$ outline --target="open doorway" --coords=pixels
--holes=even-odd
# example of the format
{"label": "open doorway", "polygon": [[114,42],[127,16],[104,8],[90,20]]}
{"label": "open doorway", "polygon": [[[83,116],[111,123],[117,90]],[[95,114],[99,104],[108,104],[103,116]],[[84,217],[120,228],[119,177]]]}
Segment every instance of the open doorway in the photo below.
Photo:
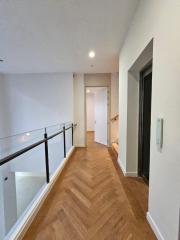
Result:
{"label": "open doorway", "polygon": [[108,136],[108,124],[109,120],[108,101],[108,87],[86,87],[86,124],[87,142],[88,145],[88,138],[91,138],[91,141],[93,141],[97,143],[102,144],[107,146],[109,141]]}
{"label": "open doorway", "polygon": [[152,77],[152,63],[149,64],[143,69],[140,74],[139,89],[139,138],[138,159],[138,175],[142,177],[146,183],[150,183],[149,182],[150,152],[150,142],[151,122],[151,109]]}
{"label": "open doorway", "polygon": [[150,173],[150,136],[151,114],[151,98],[152,76],[153,52],[153,40],[151,40],[144,50],[136,60],[129,70],[128,74],[127,97],[128,102],[127,111],[127,152],[126,150],[127,158],[126,165],[122,167],[125,175],[133,177],[141,176],[148,184]]}

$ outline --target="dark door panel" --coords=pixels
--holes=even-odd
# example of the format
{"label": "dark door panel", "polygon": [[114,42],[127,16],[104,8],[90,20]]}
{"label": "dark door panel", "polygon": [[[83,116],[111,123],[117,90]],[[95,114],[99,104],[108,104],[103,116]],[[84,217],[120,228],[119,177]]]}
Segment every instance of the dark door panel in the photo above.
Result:
{"label": "dark door panel", "polygon": [[152,82],[152,65],[141,72],[140,85],[140,96],[139,117],[139,167],[138,165],[139,175],[142,176],[145,180],[147,182],[149,182],[149,177],[150,157],[150,139],[151,119],[151,102]]}

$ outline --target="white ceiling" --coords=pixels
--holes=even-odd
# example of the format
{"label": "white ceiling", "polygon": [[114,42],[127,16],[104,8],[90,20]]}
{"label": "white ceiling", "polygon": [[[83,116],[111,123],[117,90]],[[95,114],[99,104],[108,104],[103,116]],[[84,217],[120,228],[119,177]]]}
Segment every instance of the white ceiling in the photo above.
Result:
{"label": "white ceiling", "polygon": [[[0,61],[0,72],[23,73],[58,72],[70,72],[101,73],[118,71],[118,55],[123,43],[124,38],[132,19],[138,0],[0,0],[0,58],[5,60],[2,64]],[[96,53],[95,59],[88,59],[88,52],[93,49]]]}

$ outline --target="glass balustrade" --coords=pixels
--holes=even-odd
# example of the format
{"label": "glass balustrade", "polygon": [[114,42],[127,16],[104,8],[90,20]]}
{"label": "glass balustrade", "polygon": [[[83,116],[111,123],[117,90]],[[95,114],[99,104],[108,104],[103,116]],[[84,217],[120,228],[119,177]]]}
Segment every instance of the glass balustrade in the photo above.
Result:
{"label": "glass balustrade", "polygon": [[[57,169],[61,167],[63,162],[65,153],[68,154],[72,146],[72,123],[68,123],[66,124],[60,124],[37,130],[5,138],[0,138],[0,240],[8,237],[22,220],[23,218],[28,212],[43,190],[47,185],[47,170],[45,148],[45,131],[47,134],[49,168],[50,181]],[[64,125],[66,130],[65,133],[65,142],[64,137],[63,129]],[[28,148],[34,146],[30,149]]]}
{"label": "glass balustrade", "polygon": [[72,123],[66,123],[65,126],[66,130],[67,128],[66,133],[66,152],[68,153],[72,146],[72,130],[71,126],[72,128]]}
{"label": "glass balustrade", "polygon": [[[49,140],[48,142],[49,160],[50,160],[49,163],[50,177],[52,177],[55,172],[58,168],[62,162],[64,158],[64,146],[63,133],[62,133]],[[51,127],[46,128],[47,134],[49,136],[54,134],[60,131],[63,131],[63,124],[59,125],[58,125]]]}

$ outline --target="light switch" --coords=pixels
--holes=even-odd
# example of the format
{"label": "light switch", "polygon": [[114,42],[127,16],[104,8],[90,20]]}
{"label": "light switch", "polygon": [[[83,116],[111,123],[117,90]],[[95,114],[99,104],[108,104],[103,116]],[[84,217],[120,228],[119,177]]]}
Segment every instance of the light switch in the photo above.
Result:
{"label": "light switch", "polygon": [[159,118],[157,119],[156,128],[156,142],[158,150],[161,151],[163,146],[163,118]]}

